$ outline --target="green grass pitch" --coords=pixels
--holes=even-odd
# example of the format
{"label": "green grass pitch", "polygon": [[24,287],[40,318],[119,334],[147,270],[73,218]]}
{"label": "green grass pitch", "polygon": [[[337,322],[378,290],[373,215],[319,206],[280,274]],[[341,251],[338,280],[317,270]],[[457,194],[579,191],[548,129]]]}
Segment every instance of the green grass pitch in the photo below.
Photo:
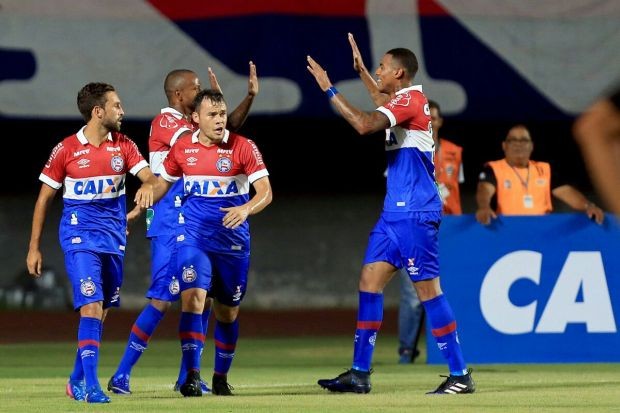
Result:
{"label": "green grass pitch", "polygon": [[[112,403],[108,405],[89,405],[68,399],[64,394],[64,388],[73,360],[76,343],[68,342],[0,345],[0,412],[179,412],[206,411],[219,412],[303,412],[474,412],[603,412],[620,411],[620,364],[526,364],[472,365],[478,389],[474,395],[444,396],[429,396],[424,394],[439,384],[447,369],[442,365],[426,365],[422,359],[411,365],[397,365],[397,340],[394,336],[379,336],[375,352],[372,393],[365,395],[327,393],[316,384],[316,379],[333,377],[350,367],[353,337],[263,338],[240,338],[229,380],[234,387],[235,397],[208,396],[186,399],[171,390],[176,377],[180,355],[179,342],[154,338],[133,372],[131,383],[133,394],[129,396],[111,395]],[[124,350],[125,343],[104,340],[101,349],[99,376],[102,386],[106,385]],[[203,377],[210,381],[213,356],[213,343],[208,339],[203,360]]]}

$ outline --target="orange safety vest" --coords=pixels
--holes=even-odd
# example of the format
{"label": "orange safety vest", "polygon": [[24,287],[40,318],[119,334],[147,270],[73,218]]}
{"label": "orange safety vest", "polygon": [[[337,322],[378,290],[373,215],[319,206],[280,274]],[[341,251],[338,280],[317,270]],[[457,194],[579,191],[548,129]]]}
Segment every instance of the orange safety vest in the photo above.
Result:
{"label": "orange safety vest", "polygon": [[459,186],[459,172],[461,168],[462,160],[462,147],[459,146],[447,140],[440,139],[439,151],[435,153],[435,175],[437,182],[443,184],[448,191],[448,195],[443,201],[443,213],[447,215],[458,215],[462,214]]}
{"label": "orange safety vest", "polygon": [[487,163],[493,169],[496,179],[497,213],[505,215],[542,215],[552,212],[551,191],[551,169],[549,163],[529,161],[528,168],[512,168],[506,160],[496,160]]}

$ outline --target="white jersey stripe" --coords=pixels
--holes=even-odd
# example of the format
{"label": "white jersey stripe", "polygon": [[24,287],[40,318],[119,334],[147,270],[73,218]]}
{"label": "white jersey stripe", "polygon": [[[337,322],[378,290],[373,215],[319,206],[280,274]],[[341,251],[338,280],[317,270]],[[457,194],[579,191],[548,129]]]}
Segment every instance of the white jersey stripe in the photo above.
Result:
{"label": "white jersey stripe", "polygon": [[139,171],[149,166],[148,162],[145,160],[141,160],[143,161],[138,162],[134,167],[129,170],[130,173],[135,176]]}
{"label": "white jersey stripe", "polygon": [[248,179],[250,183],[252,183],[261,178],[269,175],[267,169],[262,169],[248,176]]}
{"label": "white jersey stripe", "polygon": [[382,113],[387,116],[390,122],[390,127],[394,127],[396,124],[396,119],[393,113],[386,108],[384,107],[380,107],[376,109],[376,110]]}
{"label": "white jersey stripe", "polygon": [[62,183],[57,182],[46,175],[42,173],[41,173],[39,177],[39,180],[56,190],[62,187]]}
{"label": "white jersey stripe", "polygon": [[158,174],[162,174],[163,166],[163,162],[169,151],[160,151],[156,152],[149,152],[149,162],[153,173]]}

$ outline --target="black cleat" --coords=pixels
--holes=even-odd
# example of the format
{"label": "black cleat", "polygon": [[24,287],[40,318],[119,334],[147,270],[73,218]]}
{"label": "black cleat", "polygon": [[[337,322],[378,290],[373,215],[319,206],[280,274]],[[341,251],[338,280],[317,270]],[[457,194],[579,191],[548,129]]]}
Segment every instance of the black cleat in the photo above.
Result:
{"label": "black cleat", "polygon": [[436,390],[426,393],[429,394],[470,394],[475,392],[476,388],[475,383],[471,376],[471,367],[464,376],[452,376],[454,375],[446,376],[439,376],[442,377],[446,377],[446,380],[440,384]]}
{"label": "black cleat", "polygon": [[227,376],[214,374],[212,380],[212,386],[211,391],[213,395],[224,396],[231,396],[235,395],[230,391],[235,389],[227,382]]}
{"label": "black cleat", "polygon": [[364,372],[352,369],[350,369],[333,379],[320,379],[317,383],[323,388],[333,392],[351,392],[360,394],[365,393],[369,393],[371,390],[370,375],[372,371],[368,372]]}
{"label": "black cleat", "polygon": [[190,370],[187,374],[185,382],[180,386],[179,390],[181,394],[185,397],[201,397],[203,393],[201,387],[201,380],[199,371],[195,370]]}

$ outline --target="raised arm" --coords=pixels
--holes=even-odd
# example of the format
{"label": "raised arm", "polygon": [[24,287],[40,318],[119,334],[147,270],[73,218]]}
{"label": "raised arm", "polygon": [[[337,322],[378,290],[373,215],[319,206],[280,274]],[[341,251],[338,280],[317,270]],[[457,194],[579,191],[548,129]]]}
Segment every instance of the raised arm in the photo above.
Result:
{"label": "raised arm", "polygon": [[[251,60],[249,64],[248,93],[238,106],[228,116],[228,128],[233,131],[239,130],[246,120],[255,97],[259,91],[259,87],[256,66]],[[212,73],[210,70],[210,79]]]}
{"label": "raised arm", "polygon": [[381,93],[375,80],[367,69],[364,63],[360,52],[353,35],[354,34],[348,33],[348,39],[352,49],[353,65],[354,70],[358,73],[362,81],[366,87],[372,99],[376,106],[382,106],[390,100],[390,96],[387,94]]}
{"label": "raised arm", "polygon": [[313,59],[307,55],[308,70],[315,78],[320,88],[329,95],[332,103],[338,112],[355,128],[357,132],[363,135],[380,131],[391,127],[388,117],[378,111],[374,111],[370,113],[362,111],[350,104],[333,86],[324,69]]}
{"label": "raised arm", "polygon": [[57,191],[46,184],[42,184],[38,198],[35,205],[32,221],[31,238],[30,236],[29,248],[26,261],[29,274],[38,277],[41,275],[42,264],[43,260],[40,250],[40,241],[45,221],[48,211]]}

